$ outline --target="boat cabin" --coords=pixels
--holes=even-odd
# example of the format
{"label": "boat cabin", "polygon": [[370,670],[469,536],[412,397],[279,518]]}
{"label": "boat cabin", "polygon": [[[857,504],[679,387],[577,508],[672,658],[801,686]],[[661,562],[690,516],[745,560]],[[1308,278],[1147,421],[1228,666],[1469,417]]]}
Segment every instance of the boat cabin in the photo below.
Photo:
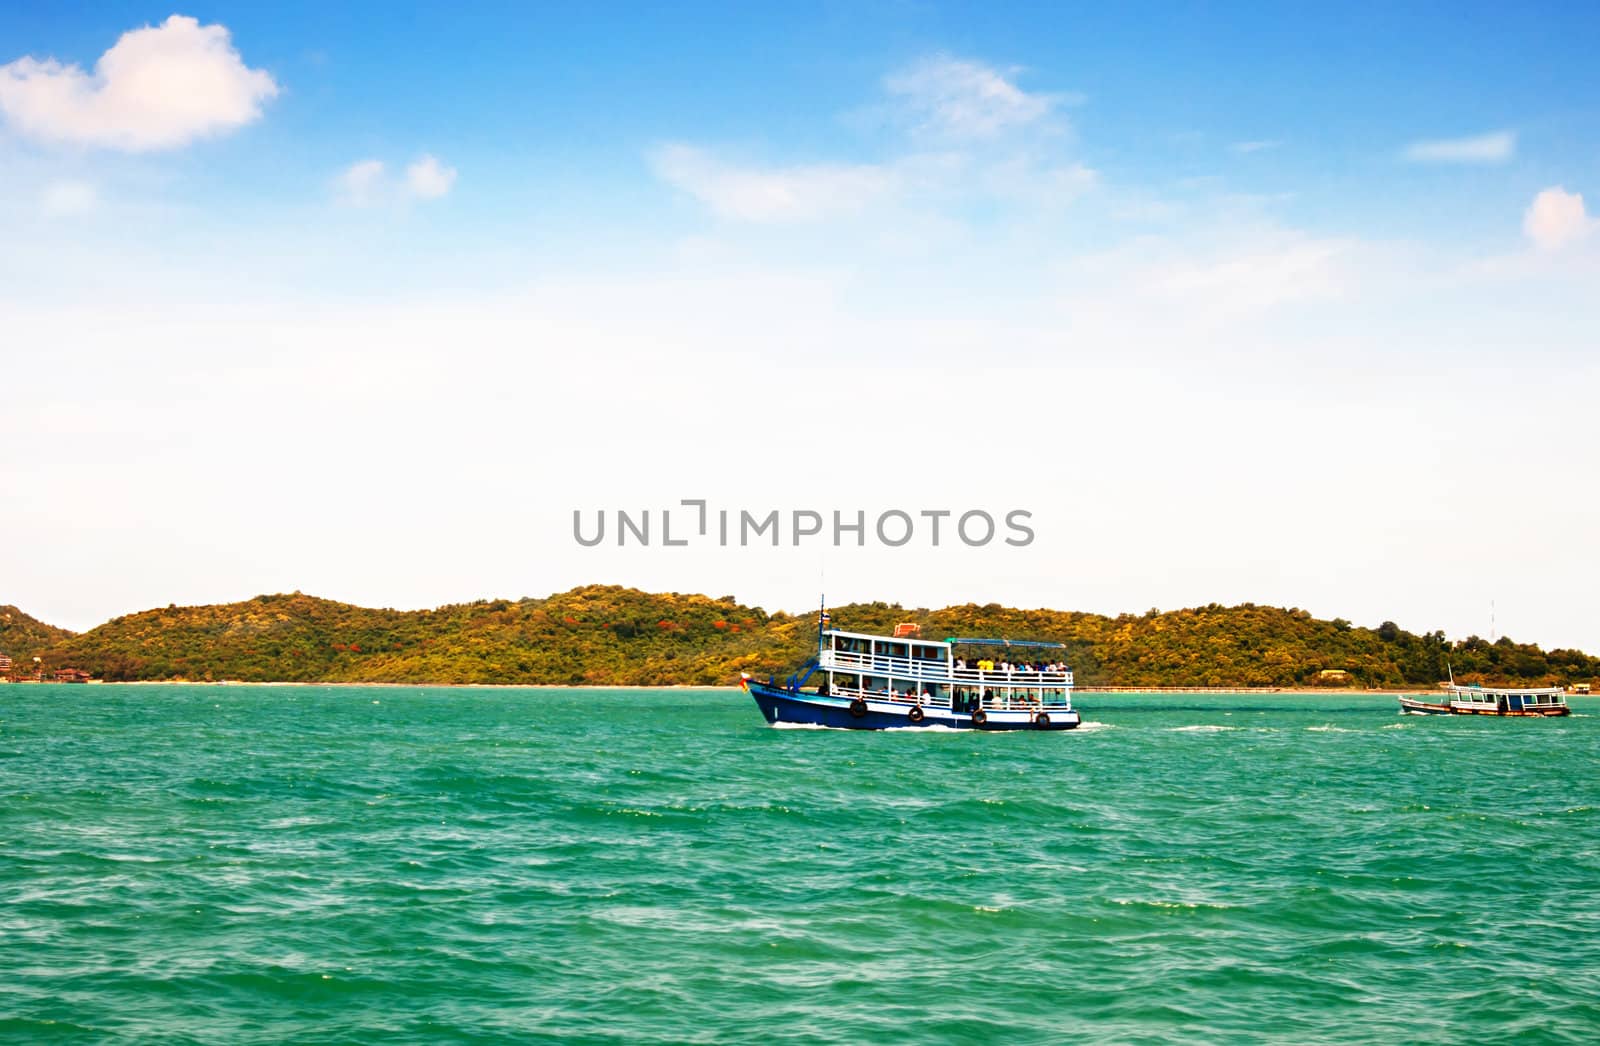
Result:
{"label": "boat cabin", "polygon": [[1456,685],[1451,687],[1450,705],[1465,712],[1482,713],[1533,713],[1546,714],[1557,709],[1566,709],[1565,693],[1559,688],[1525,689],[1490,688],[1473,685]]}
{"label": "boat cabin", "polygon": [[1073,674],[1064,663],[1037,658],[1023,659],[1024,652],[1059,650],[1063,644],[952,638],[939,641],[920,638],[920,629],[901,625],[892,638],[830,629],[822,633],[817,668],[825,677],[818,687],[833,695],[945,708],[955,711],[1069,708]]}

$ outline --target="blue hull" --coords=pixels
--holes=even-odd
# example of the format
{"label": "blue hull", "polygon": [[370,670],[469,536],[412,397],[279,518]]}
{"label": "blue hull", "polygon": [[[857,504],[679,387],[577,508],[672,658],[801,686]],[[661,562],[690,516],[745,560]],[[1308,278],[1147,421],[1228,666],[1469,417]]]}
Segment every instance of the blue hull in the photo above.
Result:
{"label": "blue hull", "polygon": [[803,725],[847,729],[943,728],[969,730],[1069,730],[1079,725],[1080,719],[1075,709],[1050,709],[1047,722],[1041,724],[1029,713],[990,712],[984,725],[975,725],[970,715],[934,708],[925,709],[921,722],[913,722],[909,716],[910,706],[885,706],[870,702],[863,715],[852,712],[850,699],[791,691],[785,688],[745,679],[743,684],[770,724]]}

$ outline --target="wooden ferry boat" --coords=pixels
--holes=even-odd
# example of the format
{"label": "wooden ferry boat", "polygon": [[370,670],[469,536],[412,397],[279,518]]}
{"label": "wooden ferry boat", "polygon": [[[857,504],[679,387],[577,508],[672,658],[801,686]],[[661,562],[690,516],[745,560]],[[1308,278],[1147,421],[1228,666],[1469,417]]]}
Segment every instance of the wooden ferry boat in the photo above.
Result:
{"label": "wooden ferry boat", "polygon": [[1073,672],[1058,660],[1040,660],[1037,652],[1063,649],[1060,643],[980,638],[922,639],[918,625],[899,625],[892,637],[825,629],[826,612],[819,622],[819,653],[782,684],[773,678],[763,683],[744,673],[740,684],[753,697],[768,723],[860,729],[923,728],[998,730],[1065,730],[1077,727],[1081,719],[1071,703]]}
{"label": "wooden ferry boat", "polygon": [[1447,696],[1444,701],[1432,702],[1405,697],[1399,698],[1402,714],[1439,714],[1538,717],[1559,717],[1571,714],[1562,688],[1538,688],[1526,689],[1459,685],[1452,681],[1447,688]]}

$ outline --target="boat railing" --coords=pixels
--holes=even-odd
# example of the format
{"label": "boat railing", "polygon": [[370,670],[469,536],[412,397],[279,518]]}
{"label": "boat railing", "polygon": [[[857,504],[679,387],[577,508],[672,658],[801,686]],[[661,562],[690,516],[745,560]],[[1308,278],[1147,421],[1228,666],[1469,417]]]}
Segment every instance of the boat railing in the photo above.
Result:
{"label": "boat railing", "polygon": [[996,684],[1011,684],[1067,686],[1073,685],[1073,674],[1071,670],[998,669],[988,670],[973,668],[955,668],[950,670],[950,678],[962,682]]}
{"label": "boat railing", "polygon": [[1015,667],[1004,669],[955,668],[944,660],[893,657],[840,650],[823,651],[819,663],[821,668],[895,677],[994,685],[1073,686],[1072,670],[1038,670]]}
{"label": "boat railing", "polygon": [[[867,688],[835,687],[830,692],[830,696],[847,699],[860,698],[880,703],[886,703],[907,706],[919,705],[947,709],[952,707],[948,697],[935,698],[925,694],[921,696]],[[1071,707],[1070,697],[1064,692],[1054,699],[1041,701],[1039,695],[1012,694],[1008,695],[993,695],[982,699],[981,707],[988,711],[1036,711],[1042,709],[1066,709]]]}

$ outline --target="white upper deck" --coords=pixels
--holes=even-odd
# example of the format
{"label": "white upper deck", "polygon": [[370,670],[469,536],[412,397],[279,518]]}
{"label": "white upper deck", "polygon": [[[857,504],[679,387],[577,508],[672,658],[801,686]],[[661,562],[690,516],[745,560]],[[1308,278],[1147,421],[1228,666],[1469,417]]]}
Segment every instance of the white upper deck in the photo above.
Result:
{"label": "white upper deck", "polygon": [[824,631],[818,666],[822,669],[932,682],[1041,687],[1072,687],[1074,673],[1062,663],[1022,659],[1022,650],[1009,654],[1003,645],[996,654],[970,660],[956,659],[952,642],[923,639],[917,636],[889,637],[835,630]]}

